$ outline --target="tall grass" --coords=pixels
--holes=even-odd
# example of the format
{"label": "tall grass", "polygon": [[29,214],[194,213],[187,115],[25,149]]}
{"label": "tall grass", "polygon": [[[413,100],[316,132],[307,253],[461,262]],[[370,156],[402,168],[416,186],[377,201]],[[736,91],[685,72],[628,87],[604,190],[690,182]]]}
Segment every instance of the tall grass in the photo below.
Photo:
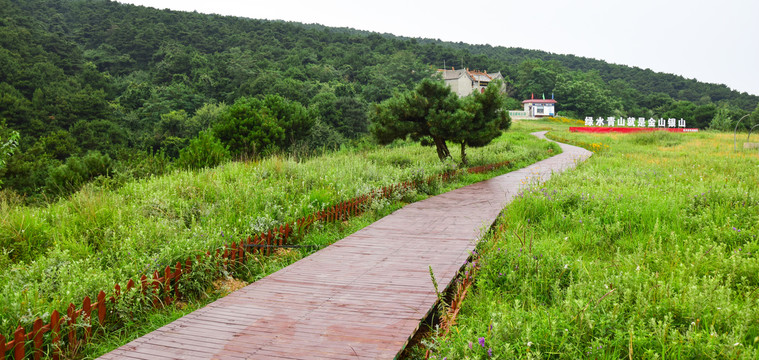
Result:
{"label": "tall grass", "polygon": [[493,234],[478,245],[480,267],[472,294],[466,300],[457,324],[448,337],[431,337],[423,342],[436,359],[589,358],[597,359],[658,358],[759,359],[759,177],[759,157],[753,153],[732,151],[732,135],[717,133],[682,134],[664,133],[590,135],[570,133],[548,122],[536,126],[554,128],[557,135],[580,142],[609,144],[610,149],[597,154],[573,171],[553,178],[543,185],[524,190],[504,211]]}
{"label": "tall grass", "polygon": [[[93,296],[100,290],[107,290],[129,279],[215,248],[236,239],[265,230],[382,186],[410,179],[421,174],[435,174],[449,168],[453,163],[440,163],[433,150],[411,143],[399,142],[390,147],[368,150],[347,149],[300,162],[284,157],[274,157],[258,162],[230,162],[214,168],[197,171],[175,171],[167,175],[131,182],[115,190],[90,184],[70,197],[44,207],[23,206],[20,201],[4,197],[0,203],[0,332],[8,336],[17,325],[27,325],[37,317],[48,318],[53,309],[63,310],[70,302],[78,304],[86,296]],[[517,162],[532,161],[552,155],[547,150],[554,147],[520,132],[510,132],[488,146],[470,151],[470,162],[473,166],[510,160]]]}

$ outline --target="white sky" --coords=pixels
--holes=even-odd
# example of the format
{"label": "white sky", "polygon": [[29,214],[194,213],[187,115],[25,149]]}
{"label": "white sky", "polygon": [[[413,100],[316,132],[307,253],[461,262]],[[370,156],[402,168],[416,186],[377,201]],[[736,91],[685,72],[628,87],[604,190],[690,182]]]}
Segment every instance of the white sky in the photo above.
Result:
{"label": "white sky", "polygon": [[412,37],[430,38],[456,42],[536,49],[563,54],[572,54],[694,78],[704,82],[724,84],[738,91],[759,95],[759,0],[543,0],[537,1],[519,0],[440,1],[380,0],[316,0],[306,1],[284,0],[245,1],[223,0],[117,0],[121,2],[154,7],[265,19],[276,19],[359,29]]}

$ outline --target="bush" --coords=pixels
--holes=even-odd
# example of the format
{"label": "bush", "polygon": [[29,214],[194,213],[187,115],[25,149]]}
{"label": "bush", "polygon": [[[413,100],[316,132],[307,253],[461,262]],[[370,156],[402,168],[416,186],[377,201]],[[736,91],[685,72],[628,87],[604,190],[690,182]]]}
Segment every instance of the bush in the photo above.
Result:
{"label": "bush", "polygon": [[214,128],[215,135],[236,155],[255,155],[260,154],[265,150],[272,152],[276,149],[285,149],[307,138],[314,124],[314,114],[297,102],[288,100],[277,95],[268,95],[262,99],[252,98],[240,98],[221,115],[218,123]]}
{"label": "bush", "polygon": [[734,127],[733,120],[730,113],[729,109],[722,107],[717,110],[709,126],[709,130],[726,131],[731,131]]}
{"label": "bush", "polygon": [[197,137],[191,140],[188,146],[180,151],[179,157],[177,164],[181,167],[191,169],[199,169],[209,167],[213,167],[227,161],[230,157],[230,151],[213,134],[211,130],[206,130],[201,132]]}
{"label": "bush", "polygon": [[111,172],[113,164],[112,160],[108,155],[104,155],[97,151],[92,151],[87,153],[84,157],[79,157],[73,156],[68,158],[65,163],[54,168],[50,172],[46,183],[46,187],[49,192],[55,195],[64,195],[76,191],[86,183],[100,176],[106,176]]}

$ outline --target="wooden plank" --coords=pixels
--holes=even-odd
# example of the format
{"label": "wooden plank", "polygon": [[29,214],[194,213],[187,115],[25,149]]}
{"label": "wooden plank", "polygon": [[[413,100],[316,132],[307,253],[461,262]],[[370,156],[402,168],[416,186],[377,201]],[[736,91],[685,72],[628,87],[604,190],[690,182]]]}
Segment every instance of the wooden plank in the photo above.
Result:
{"label": "wooden plank", "polygon": [[[564,153],[529,167],[407,206],[363,229],[265,278],[105,355],[106,359],[128,358],[141,359],[197,358],[210,359],[326,359],[393,358],[400,352],[437,301],[429,273],[430,265],[441,288],[446,288],[466,263],[484,227],[490,225],[523,184],[531,179],[545,180],[554,172],[574,166],[576,159],[590,156],[584,149],[562,145]],[[281,242],[279,235],[261,234],[261,243]],[[319,216],[334,218],[338,215],[328,211]]]}

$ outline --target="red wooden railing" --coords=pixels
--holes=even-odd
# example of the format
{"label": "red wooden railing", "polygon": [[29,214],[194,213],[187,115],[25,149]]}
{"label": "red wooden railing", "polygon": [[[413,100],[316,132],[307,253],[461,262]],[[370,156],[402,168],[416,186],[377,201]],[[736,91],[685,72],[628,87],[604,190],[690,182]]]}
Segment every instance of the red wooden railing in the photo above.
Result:
{"label": "red wooden railing", "polygon": [[[174,267],[167,266],[161,273],[154,271],[151,278],[143,273],[137,284],[132,278],[128,281],[124,290],[119,284],[115,285],[111,296],[107,297],[104,291],[99,292],[94,304],[88,295],[84,299],[80,310],[72,302],[68,307],[64,317],[55,309],[47,323],[38,317],[33,323],[32,328],[29,332],[20,324],[8,342],[6,337],[0,334],[0,359],[12,355],[14,359],[23,359],[30,355],[36,360],[48,355],[45,350],[51,351],[53,359],[59,359],[66,354],[75,353],[79,344],[88,342],[92,334],[91,318],[94,311],[100,325],[106,320],[107,303],[115,304],[123,294],[138,287],[142,294],[150,299],[152,306],[156,307],[168,304],[179,297],[179,282],[182,275],[192,271],[193,259],[188,257],[183,265],[178,261]],[[293,235],[301,236],[316,222],[331,222],[342,221],[362,213],[368,203],[377,198],[388,198],[398,191],[407,191],[422,182],[430,183],[436,180],[447,181],[456,175],[457,171],[448,171],[417,182],[409,181],[386,186],[361,196],[339,203],[317,212],[252,237],[234,242],[212,252],[206,252],[205,257],[221,259],[220,264],[225,266],[244,261],[247,252],[269,256],[273,247],[287,245],[291,242]],[[500,163],[485,165],[466,169],[470,173],[486,172],[510,164],[506,161]],[[45,346],[44,335],[50,331],[49,344]],[[201,261],[201,255],[197,255],[195,261]],[[67,339],[65,347],[61,339]],[[32,349],[31,353],[27,354],[28,347]],[[78,331],[78,326],[84,330]]]}

